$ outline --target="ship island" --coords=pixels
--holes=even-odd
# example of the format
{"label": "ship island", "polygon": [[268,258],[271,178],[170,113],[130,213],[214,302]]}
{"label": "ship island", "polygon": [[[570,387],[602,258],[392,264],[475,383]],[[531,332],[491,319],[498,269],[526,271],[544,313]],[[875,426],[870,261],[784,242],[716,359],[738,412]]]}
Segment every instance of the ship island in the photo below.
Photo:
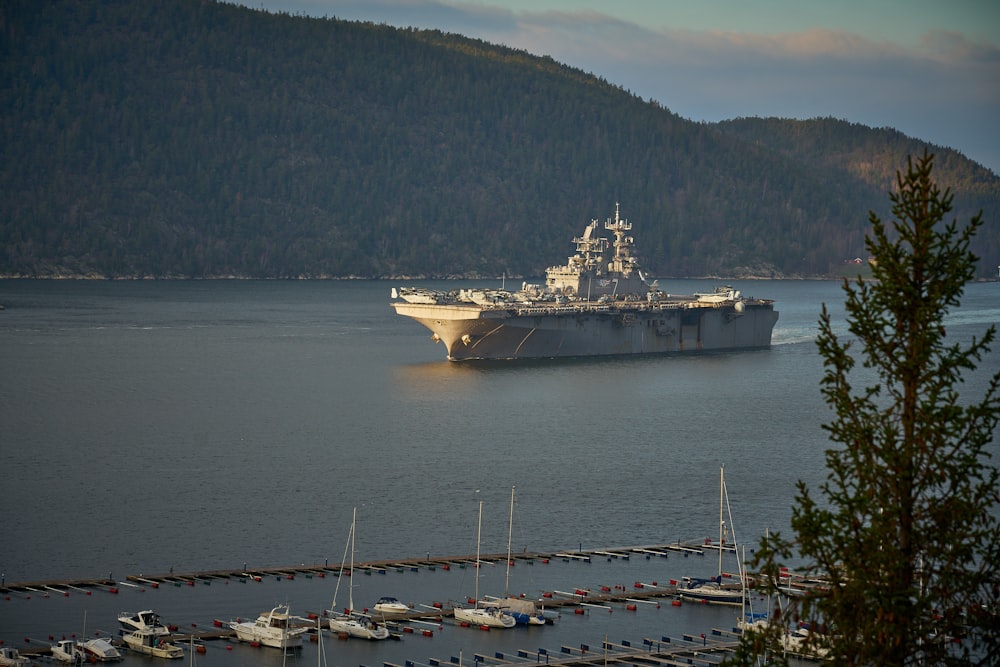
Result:
{"label": "ship island", "polygon": [[664,292],[656,281],[648,281],[636,256],[631,223],[620,216],[620,206],[616,204],[614,217],[605,220],[603,227],[614,239],[601,236],[598,220],[592,219],[581,236],[573,239],[577,250],[564,265],[547,268],[545,285],[523,282],[520,290],[470,288],[446,291],[417,287],[392,288],[390,304],[398,315],[410,317],[431,331],[431,339],[444,345],[448,360],[501,360],[673,353],[768,348],[778,316],[773,300],[746,297],[730,286],[719,286],[709,293],[677,295]]}

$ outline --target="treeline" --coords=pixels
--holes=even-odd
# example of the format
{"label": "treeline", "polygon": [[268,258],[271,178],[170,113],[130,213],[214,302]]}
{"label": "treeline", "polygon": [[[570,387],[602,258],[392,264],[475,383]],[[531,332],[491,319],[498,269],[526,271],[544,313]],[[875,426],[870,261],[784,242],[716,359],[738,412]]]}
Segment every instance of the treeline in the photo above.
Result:
{"label": "treeline", "polygon": [[[896,171],[927,146],[890,129],[876,130],[831,119],[808,121],[744,119],[718,124],[692,123],[617,86],[549,59],[451,34],[263,12],[207,0],[47,0],[8,0],[0,6],[0,151],[0,274],[187,277],[537,276],[572,252],[571,240],[591,218],[607,218],[621,201],[645,264],[655,276],[811,276],[833,274],[845,259],[862,255],[868,209],[884,214]],[[1000,211],[1000,182],[994,174],[946,148],[929,147],[939,156],[935,174],[956,192],[956,217]],[[977,240],[984,275],[994,275],[1000,251],[999,227],[993,221]]]}

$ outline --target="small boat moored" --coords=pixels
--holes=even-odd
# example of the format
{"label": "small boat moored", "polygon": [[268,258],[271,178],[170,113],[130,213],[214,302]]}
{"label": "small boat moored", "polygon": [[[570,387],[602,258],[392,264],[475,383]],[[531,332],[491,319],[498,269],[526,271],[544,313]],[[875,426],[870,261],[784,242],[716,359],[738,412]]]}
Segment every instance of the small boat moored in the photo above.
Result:
{"label": "small boat moored", "polygon": [[729,498],[725,479],[724,466],[720,470],[719,521],[719,539],[716,545],[719,554],[717,575],[707,579],[703,578],[683,577],[684,585],[678,587],[677,593],[681,598],[704,603],[742,605],[746,596],[744,589],[745,583],[742,563],[738,563],[741,582],[740,586],[734,588],[723,586],[723,553],[730,551],[737,555],[735,529],[730,541],[729,536],[729,528],[732,523],[731,510],[729,516],[729,526],[724,519],[724,509],[729,506]]}
{"label": "small boat moored", "polygon": [[373,607],[373,611],[382,616],[387,616],[405,614],[411,611],[411,607],[399,601],[396,597],[384,596],[379,598]]}
{"label": "small boat moored", "polygon": [[129,612],[121,612],[118,616],[118,620],[121,627],[124,632],[149,632],[155,635],[166,635],[170,634],[169,628],[163,623],[158,615],[153,610],[144,610],[133,614]]}
{"label": "small boat moored", "polygon": [[354,608],[353,599],[354,571],[354,553],[356,518],[356,508],[354,508],[351,526],[345,551],[345,562],[348,548],[351,555],[349,574],[350,578],[349,589],[349,606],[341,613],[336,610],[336,599],[342,577],[345,570],[346,562],[342,563],[329,615],[329,626],[332,632],[341,633],[351,637],[373,640],[386,640],[390,635],[388,628],[375,622],[371,617],[366,614],[357,612]]}
{"label": "small boat moored", "polygon": [[453,612],[455,621],[471,626],[505,629],[514,627],[516,623],[515,618],[496,606],[481,606],[479,598],[479,575],[481,562],[480,555],[482,512],[482,500],[479,504],[479,515],[477,533],[477,550],[475,566],[476,570],[474,607],[468,608],[455,606]]}
{"label": "small boat moored", "polygon": [[75,641],[71,640],[62,640],[50,647],[51,657],[57,661],[66,664],[81,664],[85,658],[84,654]]}
{"label": "small boat moored", "polygon": [[137,630],[123,635],[123,639],[130,650],[154,657],[170,659],[181,659],[184,655],[183,648],[167,642],[164,636],[148,630]]}
{"label": "small boat moored", "polygon": [[292,618],[288,604],[274,607],[270,612],[261,613],[255,622],[230,622],[230,628],[234,630],[239,640],[282,649],[300,647],[303,634],[308,631],[308,627],[292,627],[290,623]]}
{"label": "small boat moored", "polygon": [[30,659],[25,656],[21,656],[16,648],[8,647],[0,647],[0,665],[4,666],[21,667],[26,667],[31,664]]}
{"label": "small boat moored", "polygon": [[95,638],[82,643],[81,648],[84,654],[84,662],[114,662],[122,660],[123,656],[113,644],[108,640],[101,638]]}

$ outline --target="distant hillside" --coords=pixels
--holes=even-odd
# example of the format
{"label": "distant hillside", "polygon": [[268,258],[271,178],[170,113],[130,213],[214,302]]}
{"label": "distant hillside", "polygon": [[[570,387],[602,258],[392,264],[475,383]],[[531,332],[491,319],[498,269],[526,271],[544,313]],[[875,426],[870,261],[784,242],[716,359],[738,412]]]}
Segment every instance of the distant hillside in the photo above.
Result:
{"label": "distant hillside", "polygon": [[[573,252],[571,241],[592,218],[608,218],[620,201],[647,270],[658,276],[815,276],[835,274],[846,259],[861,256],[869,209],[887,216],[887,192],[908,154],[922,153],[927,144],[889,129],[876,130],[838,120],[741,119],[718,124],[694,123],[599,78],[549,59],[455,35],[269,13],[203,0],[8,0],[0,5],[0,151],[0,275],[126,277],[255,277],[538,276]],[[952,150],[933,146],[941,182],[954,188],[959,222],[984,208],[989,223],[976,241],[983,276],[994,276],[1000,259],[1000,178]]]}

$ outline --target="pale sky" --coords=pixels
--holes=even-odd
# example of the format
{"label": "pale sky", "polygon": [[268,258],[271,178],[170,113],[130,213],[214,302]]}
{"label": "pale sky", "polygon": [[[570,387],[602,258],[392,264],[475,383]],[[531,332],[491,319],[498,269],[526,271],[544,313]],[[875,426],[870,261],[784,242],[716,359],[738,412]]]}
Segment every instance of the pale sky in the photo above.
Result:
{"label": "pale sky", "polygon": [[590,72],[691,120],[711,122],[746,116],[797,118],[833,117],[873,127],[892,127],[914,138],[953,148],[1000,174],[1000,0],[627,0],[243,0],[239,3],[259,9],[409,27],[438,29],[520,49]]}

